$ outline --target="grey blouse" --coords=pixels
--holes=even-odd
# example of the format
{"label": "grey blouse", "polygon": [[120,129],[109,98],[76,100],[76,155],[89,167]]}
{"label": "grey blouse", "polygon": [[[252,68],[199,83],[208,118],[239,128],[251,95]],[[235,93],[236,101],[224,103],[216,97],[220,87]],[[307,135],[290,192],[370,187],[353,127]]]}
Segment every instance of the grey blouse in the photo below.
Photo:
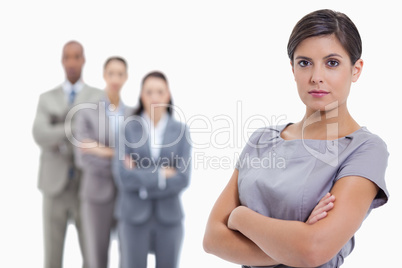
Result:
{"label": "grey blouse", "polygon": [[[389,153],[383,140],[363,127],[348,136],[333,141],[321,140],[284,140],[281,136],[281,132],[287,125],[263,128],[254,132],[242,152],[236,164],[239,174],[238,180],[239,196],[241,204],[263,215],[274,218],[286,220],[296,220],[305,222],[314,208],[322,197],[329,192],[336,181],[343,177],[352,175],[366,178],[373,182],[379,187],[379,191],[372,203],[369,211],[386,203],[389,196],[384,178]],[[338,254],[320,268],[329,268],[340,267],[345,257],[350,254],[354,246],[354,236],[344,246]],[[271,267],[290,267],[284,265],[268,266]]]}

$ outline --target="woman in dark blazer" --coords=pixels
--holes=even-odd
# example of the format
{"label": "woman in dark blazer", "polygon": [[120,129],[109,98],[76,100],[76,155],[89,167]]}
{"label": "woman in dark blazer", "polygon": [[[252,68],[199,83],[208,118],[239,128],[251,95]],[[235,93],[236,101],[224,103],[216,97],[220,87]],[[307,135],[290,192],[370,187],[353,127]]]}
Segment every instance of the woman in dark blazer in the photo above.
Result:
{"label": "woman in dark blazer", "polygon": [[183,212],[179,194],[189,185],[191,165],[191,149],[189,133],[187,126],[175,120],[172,115],[173,107],[167,80],[164,74],[157,72],[151,72],[142,79],[142,86],[138,109],[124,121],[120,129],[121,133],[117,145],[119,152],[115,154],[114,171],[118,194],[116,212],[121,255],[121,268],[147,268],[147,254],[154,252],[156,261],[156,268],[174,268],[178,266],[180,250],[183,238]]}
{"label": "woman in dark blazer", "polygon": [[111,164],[114,151],[115,134],[118,129],[116,125],[119,117],[124,115],[124,106],[120,99],[120,91],[127,79],[127,63],[122,57],[109,57],[104,64],[104,79],[106,83],[105,93],[103,97],[94,107],[78,111],[76,117],[76,137],[82,144],[81,148],[76,147],[76,157],[77,165],[83,170],[83,179],[80,186],[81,214],[84,238],[84,251],[88,264],[88,268],[108,268],[108,255],[111,232],[115,224],[114,215],[114,210],[116,194],[116,189],[112,174]]}

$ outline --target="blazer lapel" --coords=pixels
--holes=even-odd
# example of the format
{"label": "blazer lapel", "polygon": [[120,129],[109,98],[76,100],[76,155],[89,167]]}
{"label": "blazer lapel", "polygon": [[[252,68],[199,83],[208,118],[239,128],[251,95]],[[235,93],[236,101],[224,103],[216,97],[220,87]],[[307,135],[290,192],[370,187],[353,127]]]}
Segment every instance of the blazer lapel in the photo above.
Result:
{"label": "blazer lapel", "polygon": [[63,87],[58,87],[55,92],[56,99],[55,97],[55,103],[54,103],[56,107],[60,107],[61,110],[64,111],[67,109],[68,109],[68,102],[64,92],[62,88]]}
{"label": "blazer lapel", "polygon": [[[109,140],[110,136],[109,134],[110,130],[109,123],[109,118],[106,111],[108,104],[107,102],[103,100],[98,103],[98,108],[95,112],[96,114],[93,119],[98,121],[93,123],[98,127],[99,131],[99,142],[103,144],[104,145],[109,146]],[[110,137],[114,140],[115,138],[114,136]]]}
{"label": "blazer lapel", "polygon": [[147,127],[141,116],[141,119],[142,121],[138,123],[139,127],[137,129],[136,133],[137,137],[145,138],[146,140],[143,145],[138,148],[137,150],[142,154],[149,159],[152,159],[152,157],[150,149],[150,144],[149,129],[148,130],[143,128],[144,126]]}
{"label": "blazer lapel", "polygon": [[[159,160],[159,159],[165,157],[169,157],[171,152],[171,148],[175,143],[178,137],[174,119],[169,115],[167,124],[165,130],[162,143],[163,145],[160,151],[159,157],[155,160],[156,164]],[[150,139],[149,134],[147,129],[143,134],[143,129],[144,123],[139,125],[138,129],[137,127],[135,133],[136,137],[141,137],[145,134],[147,139],[144,144],[137,149],[139,153],[145,157],[148,157],[149,159],[153,159],[150,149]]]}
{"label": "blazer lapel", "polygon": [[169,115],[167,124],[165,130],[162,145],[163,143],[163,146],[160,151],[160,156],[158,157],[169,157],[171,152],[171,147],[175,144],[173,144],[176,140],[178,138],[176,134],[175,123],[173,118]]}
{"label": "blazer lapel", "polygon": [[83,102],[82,101],[82,100],[86,100],[87,98],[87,93],[88,89],[87,91],[88,86],[84,84],[83,88],[79,91],[74,100],[73,105],[75,105]]}

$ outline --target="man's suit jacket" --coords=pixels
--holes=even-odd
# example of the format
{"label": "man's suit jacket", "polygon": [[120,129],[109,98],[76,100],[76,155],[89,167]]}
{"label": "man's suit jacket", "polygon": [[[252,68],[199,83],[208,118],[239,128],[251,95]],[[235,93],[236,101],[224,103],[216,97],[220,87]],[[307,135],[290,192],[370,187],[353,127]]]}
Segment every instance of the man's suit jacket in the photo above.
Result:
{"label": "man's suit jacket", "polygon": [[[188,129],[185,124],[176,121],[173,117],[169,116],[165,131],[163,143],[158,159],[154,160],[152,159],[148,141],[148,131],[143,129],[144,125],[140,117],[137,116],[126,119],[127,123],[122,131],[124,136],[120,135],[113,163],[114,176],[118,190],[117,206],[115,212],[117,219],[136,224],[142,224],[148,220],[154,215],[161,224],[175,224],[180,223],[183,217],[183,212],[179,194],[188,186],[191,172],[191,143]],[[173,177],[166,179],[166,184],[164,188],[161,188],[158,174],[158,167],[167,166],[176,168],[177,172]],[[126,169],[122,160],[118,158],[123,154],[131,155],[137,166],[133,169]],[[140,197],[140,193],[141,189],[146,189],[147,193],[147,198]],[[122,148],[125,152],[121,152]]]}
{"label": "man's suit jacket", "polygon": [[[113,201],[116,195],[116,189],[112,174],[111,165],[111,158],[97,156],[92,154],[85,154],[77,147],[75,147],[75,161],[77,165],[82,171],[82,178],[80,188],[80,198],[83,200],[99,203],[101,203]],[[112,147],[114,150],[114,143],[116,139],[114,133],[110,132],[109,121],[109,116],[105,113],[109,103],[106,100],[106,94],[103,99],[98,103],[96,109],[87,109],[77,112],[76,125],[76,137],[81,142],[87,139],[93,140],[107,147]]]}
{"label": "man's suit jacket", "polygon": [[[65,188],[69,179],[68,173],[70,168],[74,167],[73,152],[73,148],[71,143],[66,136],[65,127],[65,119],[70,107],[68,105],[67,99],[61,86],[46,92],[40,95],[36,115],[33,126],[33,135],[34,139],[41,149],[38,186],[41,191],[46,195],[55,196],[62,192]],[[102,91],[85,85],[82,89],[76,96],[73,105],[88,102],[95,102],[100,98]],[[74,170],[75,178],[79,178],[79,170]]]}

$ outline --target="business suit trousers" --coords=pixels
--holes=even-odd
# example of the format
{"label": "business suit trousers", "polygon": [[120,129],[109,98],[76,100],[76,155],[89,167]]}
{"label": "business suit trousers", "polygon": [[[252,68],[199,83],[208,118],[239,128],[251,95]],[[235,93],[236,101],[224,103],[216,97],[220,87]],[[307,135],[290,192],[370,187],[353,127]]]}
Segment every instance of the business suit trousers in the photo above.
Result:
{"label": "business suit trousers", "polygon": [[158,222],[153,216],[150,220],[142,224],[138,225],[123,221],[118,221],[118,230],[121,258],[121,268],[147,268],[147,254],[151,252],[155,253],[156,268],[178,268],[180,251],[183,238],[183,225],[181,222],[169,225]]}
{"label": "business suit trousers", "polygon": [[110,202],[104,203],[95,203],[88,201],[81,201],[81,211],[82,227],[84,232],[86,261],[89,268],[108,268],[108,260],[110,239],[111,233],[115,223],[113,214],[114,208],[114,200]]}
{"label": "business suit trousers", "polygon": [[[79,182],[77,178],[69,180],[69,181],[67,186],[64,191],[56,196],[48,196],[43,193],[43,216],[44,238],[44,268],[62,268],[64,245],[68,221],[73,220],[77,231],[82,255],[83,255],[83,238],[81,230],[81,225],[79,211],[78,188]],[[83,267],[86,267],[84,260]]]}

